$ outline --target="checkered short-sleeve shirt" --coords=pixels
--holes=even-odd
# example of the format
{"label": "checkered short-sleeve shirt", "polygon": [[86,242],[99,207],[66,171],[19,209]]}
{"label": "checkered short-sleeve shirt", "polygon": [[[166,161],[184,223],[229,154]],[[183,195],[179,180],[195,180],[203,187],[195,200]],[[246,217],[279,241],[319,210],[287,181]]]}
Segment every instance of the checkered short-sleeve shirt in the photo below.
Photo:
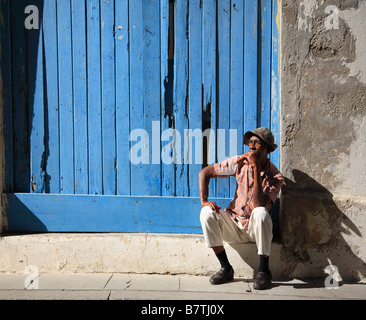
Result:
{"label": "checkered short-sleeve shirt", "polygon": [[[247,230],[251,213],[254,208],[253,199],[253,189],[252,189],[254,180],[252,167],[246,162],[237,165],[238,155],[213,165],[217,177],[223,178],[231,176],[236,176],[237,185],[234,197],[226,210],[230,212],[234,218],[239,220],[245,230]],[[282,175],[268,158],[266,165],[260,174],[262,178],[262,188],[264,193],[270,197],[271,203],[266,206],[268,212],[274,203],[279,193],[284,180]]]}

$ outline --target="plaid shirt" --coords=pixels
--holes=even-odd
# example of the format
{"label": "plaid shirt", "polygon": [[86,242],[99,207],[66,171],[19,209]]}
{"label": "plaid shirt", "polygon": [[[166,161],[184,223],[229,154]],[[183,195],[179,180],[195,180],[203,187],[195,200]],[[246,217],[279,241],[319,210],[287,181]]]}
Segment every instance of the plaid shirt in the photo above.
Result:
{"label": "plaid shirt", "polygon": [[[252,167],[246,162],[239,165],[237,163],[238,156],[236,156],[215,164],[214,167],[217,177],[223,178],[231,176],[236,176],[237,185],[235,195],[233,199],[226,210],[230,212],[233,218],[238,220],[246,231],[248,228],[251,213],[254,208],[253,199],[253,189],[252,189],[254,180]],[[270,197],[271,201],[265,208],[269,211],[273,203],[274,204],[279,193],[284,180],[282,175],[269,159],[268,160],[266,166],[260,173],[262,180],[262,188],[264,193]]]}

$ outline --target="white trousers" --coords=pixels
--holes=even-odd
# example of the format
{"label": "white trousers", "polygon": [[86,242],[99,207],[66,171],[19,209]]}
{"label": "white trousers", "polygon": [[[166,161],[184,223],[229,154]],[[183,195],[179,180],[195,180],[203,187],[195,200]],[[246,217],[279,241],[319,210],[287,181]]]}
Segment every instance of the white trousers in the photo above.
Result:
{"label": "white trousers", "polygon": [[204,235],[206,246],[210,248],[215,247],[222,246],[224,241],[228,243],[239,243],[256,242],[258,251],[258,255],[270,255],[271,245],[273,235],[272,232],[272,220],[266,208],[264,207],[258,207],[253,209],[248,226],[248,230],[244,230],[240,222],[233,219],[230,213],[225,210],[220,210],[220,214],[218,214],[209,207],[206,206],[201,209],[200,219]]}

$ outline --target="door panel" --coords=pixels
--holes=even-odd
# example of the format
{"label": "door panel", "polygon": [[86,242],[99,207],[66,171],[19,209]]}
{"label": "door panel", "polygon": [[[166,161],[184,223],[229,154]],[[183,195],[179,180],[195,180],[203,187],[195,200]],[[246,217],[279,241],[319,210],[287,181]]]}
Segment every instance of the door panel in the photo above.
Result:
{"label": "door panel", "polygon": [[[4,114],[4,130],[6,161],[6,191],[8,230],[38,230],[30,222],[40,220],[48,231],[151,231],[178,232],[196,232],[199,209],[198,173],[205,166],[246,151],[241,142],[244,132],[259,126],[270,127],[278,141],[278,28],[276,22],[277,2],[268,0],[222,0],[112,0],[58,1],[54,0],[4,1],[0,5],[5,24],[1,26]],[[211,180],[209,195],[227,202],[233,197],[236,186],[235,178]],[[128,200],[129,215],[134,208],[144,216],[160,217],[167,225],[157,224],[151,229],[147,223],[136,226],[127,216],[123,203]],[[25,29],[24,24],[24,8],[32,3],[39,11],[39,29]],[[98,209],[107,212],[107,219],[102,223],[97,215],[89,212],[94,200],[98,205]],[[64,200],[70,213],[53,213],[53,195],[60,206]],[[279,166],[279,154],[277,150],[271,158]],[[45,201],[42,207],[33,206],[37,200]],[[115,223],[115,219],[131,221],[125,224]],[[154,211],[147,209],[155,200]],[[196,220],[188,223],[187,218]],[[147,206],[144,212],[142,203]]]}

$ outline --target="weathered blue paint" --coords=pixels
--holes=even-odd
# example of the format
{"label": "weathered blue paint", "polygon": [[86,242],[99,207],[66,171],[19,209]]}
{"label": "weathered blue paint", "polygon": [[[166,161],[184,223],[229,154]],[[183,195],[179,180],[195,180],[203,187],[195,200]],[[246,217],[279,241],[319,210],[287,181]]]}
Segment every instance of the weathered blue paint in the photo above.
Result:
{"label": "weathered blue paint", "polygon": [[[243,75],[244,67],[244,5],[243,1],[231,1],[231,45],[230,78],[230,128],[237,130],[237,154],[243,154],[243,147],[242,138],[244,134],[243,128],[244,110],[244,92],[243,94],[244,81]],[[230,180],[230,192],[227,197],[234,194],[236,189],[236,181],[233,176]]]}
{"label": "weathered blue paint", "polygon": [[[160,36],[160,45],[161,59],[160,63],[161,71],[160,92],[161,110],[161,132],[169,129],[171,120],[167,108],[167,104],[170,102],[166,94],[169,91],[168,88],[171,82],[169,78],[169,66],[173,63],[169,59],[169,49],[167,40],[169,36],[169,21],[170,17],[169,8],[169,0],[160,0],[160,28],[161,32]],[[161,196],[175,196],[175,169],[174,165],[167,165],[163,163],[161,165]],[[170,142],[162,141],[161,145],[161,149],[170,149]]]}
{"label": "weathered blue paint", "polygon": [[[14,232],[20,231],[33,232],[40,231],[51,232],[147,232],[168,233],[172,232],[201,233],[199,217],[201,207],[199,198],[181,197],[159,197],[115,196],[69,195],[25,194],[7,194],[5,198],[8,229]],[[229,199],[211,198],[224,208],[228,205]]]}
{"label": "weathered blue paint", "polygon": [[119,195],[131,195],[131,171],[129,158],[125,155],[129,155],[130,143],[128,137],[130,133],[130,106],[130,83],[129,74],[130,70],[129,57],[129,45],[130,41],[129,22],[129,0],[115,0],[115,32],[114,36],[115,40],[115,63],[116,85],[115,95],[116,111],[116,154],[117,158],[115,162],[117,168],[116,172],[117,178],[116,193]]}
{"label": "weathered blue paint", "polygon": [[101,26],[100,15],[100,0],[87,0],[86,4],[87,20],[86,26],[87,40],[87,64],[88,86],[87,106],[88,120],[88,168],[89,190],[89,194],[102,194],[103,180],[103,176],[102,169],[103,165],[102,158],[102,120],[101,91],[101,76],[100,72],[101,68],[100,31]]}
{"label": "weathered blue paint", "polygon": [[[189,45],[189,58],[188,65],[189,69],[188,76],[188,104],[189,112],[188,116],[189,120],[189,127],[192,131],[198,128],[202,130],[202,51],[202,9],[199,1],[189,1],[189,10],[188,33],[189,37],[188,41]],[[191,151],[191,163],[189,166],[189,195],[192,197],[199,197],[198,178],[199,173],[202,168],[202,165],[196,163],[196,148],[199,143],[193,139],[190,145]]]}
{"label": "weathered blue paint", "polygon": [[[187,19],[188,7],[188,0],[176,0],[175,4],[174,45],[174,77],[173,94],[174,108],[173,106],[174,115],[175,129],[182,133],[184,129],[188,128],[188,108],[186,99],[188,92],[188,48],[187,27],[188,23]],[[174,148],[179,150],[175,151],[182,156],[176,162],[175,181],[180,183],[175,184],[176,195],[185,196],[189,196],[188,185],[188,165],[184,163],[183,159],[184,151],[183,140],[181,144],[177,143]]]}
{"label": "weathered blue paint", "polygon": [[[216,1],[212,0],[208,0],[206,1],[202,1],[202,11],[203,15],[202,20],[202,62],[203,74],[202,83],[203,93],[202,91],[203,99],[203,111],[209,111],[210,117],[210,128],[216,132],[217,126],[217,119],[216,78],[217,73],[216,60],[217,56],[216,53],[217,49],[216,32],[217,25],[216,24]],[[217,185],[218,181],[216,179],[211,181],[209,188],[209,194],[212,196],[216,196]],[[207,163],[212,164],[217,161],[217,156],[211,148],[208,152]]]}
{"label": "weathered blue paint", "polygon": [[[231,80],[230,75],[231,37],[231,0],[218,1],[218,33],[217,38],[218,62],[217,79],[219,91],[217,95],[218,113],[218,128],[223,129],[228,133],[231,124],[230,119],[235,115],[230,112],[230,86]],[[220,179],[217,183],[217,197],[230,197],[230,179]],[[225,145],[225,154],[229,154],[227,152],[230,143],[229,139],[229,135],[226,133],[224,141],[217,141],[217,146],[221,146]]]}
{"label": "weathered blue paint", "polygon": [[[201,208],[200,199],[192,197],[161,197],[121,196],[80,195],[26,194],[16,194],[5,194],[4,200],[7,217],[8,230],[14,232],[144,232],[167,233],[201,233],[201,227],[199,217]],[[210,201],[214,201],[223,209],[227,207],[230,200],[226,198],[209,198]]]}
{"label": "weathered blue paint", "polygon": [[[68,1],[57,2],[58,52],[58,65],[59,87],[59,123],[60,155],[60,192],[64,194],[74,194],[74,134],[72,88],[72,77],[73,73],[72,66],[72,41],[71,34],[72,30],[71,19],[71,3]],[[35,128],[40,126],[36,123]],[[34,104],[36,110],[37,104]]]}
{"label": "weathered blue paint", "polygon": [[[27,81],[28,87],[28,101],[29,107],[28,111],[30,130],[30,186],[31,192],[41,193],[45,193],[45,163],[46,151],[44,145],[45,132],[44,109],[44,66],[43,48],[43,25],[40,25],[39,33],[37,32],[29,32],[27,39],[28,61],[28,77]],[[40,1],[35,2],[38,8],[40,7]],[[62,100],[58,101],[62,104]]]}
{"label": "weathered blue paint", "polygon": [[[73,99],[74,121],[74,173],[75,177],[74,190],[74,194],[88,194],[89,189],[88,170],[88,113],[87,94],[88,90],[87,79],[87,61],[86,54],[87,50],[86,43],[86,3],[82,1],[71,1],[72,15],[72,37],[73,85]],[[57,127],[57,112],[55,112],[55,121],[49,121]],[[55,154],[57,151],[57,144],[55,140],[53,147]],[[56,168],[58,163],[55,158],[54,164]],[[49,193],[59,193],[51,189]],[[52,152],[50,152],[50,159],[52,156]],[[53,174],[49,173],[52,178]],[[57,136],[55,133],[55,139]]]}
{"label": "weathered blue paint", "polygon": [[[92,0],[59,2],[55,0],[11,1],[0,0],[4,23],[1,27],[4,112],[4,135],[6,147],[6,191],[8,195],[7,217],[10,222],[8,231],[38,229],[27,225],[31,212],[38,219],[48,205],[51,211],[53,201],[67,203],[67,212],[58,214],[41,219],[45,229],[59,231],[108,231],[199,232],[198,174],[203,165],[196,162],[196,141],[192,138],[188,146],[184,144],[186,129],[201,130],[206,126],[214,130],[215,143],[207,158],[209,164],[229,155],[230,146],[229,129],[237,130],[237,153],[243,152],[242,137],[243,133],[260,125],[270,126],[278,142],[279,136],[278,48],[277,0],[204,1],[196,0],[175,0],[173,11],[169,11],[169,0]],[[128,140],[133,129],[144,129],[150,137],[144,147],[149,155],[149,164],[131,164],[129,154],[131,147],[140,141]],[[209,193],[211,197],[231,199],[237,183],[231,178],[211,180]],[[24,30],[24,9],[27,4],[36,4],[40,9],[40,30]],[[126,199],[130,211],[136,210],[136,217],[151,217],[151,221],[165,220],[150,228],[150,223],[117,222]],[[78,216],[76,209],[92,210],[92,200],[97,201],[107,214],[105,221],[101,222],[95,213]],[[160,157],[162,150],[179,151],[180,158],[176,164],[163,164]],[[160,135],[168,129],[176,129],[181,138],[180,144],[160,139]],[[157,202],[163,208],[144,212],[143,207]],[[40,212],[33,208],[39,200],[46,201]],[[270,157],[279,166],[279,150]],[[136,196],[144,196],[144,202],[134,202]],[[219,130],[224,130],[225,136],[219,139]],[[169,41],[169,30],[173,31],[174,37]],[[174,18],[174,29],[170,22],[169,18]],[[158,138],[151,136],[154,130]]]}
{"label": "weathered blue paint", "polygon": [[[258,45],[259,47],[258,38],[258,32],[260,32],[258,24],[258,16],[259,0],[253,0],[251,1],[245,1],[244,33],[245,31],[244,40],[244,120],[244,132],[250,130],[258,125],[257,120],[257,109],[259,104],[258,95]],[[253,110],[256,110],[254,113]]]}
{"label": "weathered blue paint", "polygon": [[[44,13],[42,21],[43,31],[43,46],[48,49],[44,51],[44,66],[46,71],[44,82],[44,107],[47,114],[45,124],[45,150],[44,159],[46,171],[45,174],[45,193],[60,193],[60,154],[59,141],[60,137],[59,116],[59,79],[56,75],[58,74],[58,60],[54,58],[58,56],[57,17],[56,0],[50,0],[44,2]],[[82,143],[86,138],[86,132],[76,135],[77,131],[75,131],[75,163],[78,163],[78,143]],[[77,95],[74,95],[74,113],[77,114],[79,109],[86,100],[84,96],[79,98]],[[77,60],[82,58],[82,54],[76,53],[73,57],[75,74],[78,74],[76,68],[83,65]],[[81,88],[81,84],[79,81],[79,76],[73,78],[74,88]],[[81,28],[76,26],[75,31],[75,37]],[[77,176],[75,180],[82,182],[82,176]],[[78,126],[74,128],[82,127],[82,121],[78,120]],[[74,42],[75,51],[79,44]],[[81,21],[79,14],[78,21]],[[74,93],[78,91],[74,90]]]}
{"label": "weathered blue paint", "polygon": [[100,8],[101,16],[101,83],[102,105],[102,161],[103,183],[103,190],[102,194],[109,195],[115,195],[116,181],[116,170],[115,166],[116,154],[116,128],[115,124],[116,119],[115,98],[115,67],[114,28],[114,10],[115,0],[102,0]]}
{"label": "weathered blue paint", "polygon": [[[129,1],[129,12],[130,52],[130,71],[129,75],[130,79],[130,102],[129,106],[130,110],[130,130],[144,128],[144,79],[143,40],[144,27],[143,16],[143,9],[142,0]],[[137,195],[146,192],[146,186],[142,183],[144,180],[144,164],[131,164],[131,195]]]}
{"label": "weathered blue paint", "polygon": [[260,27],[261,25],[260,36],[261,42],[260,49],[260,78],[259,82],[260,92],[260,106],[259,115],[260,117],[258,125],[268,127],[270,127],[271,118],[271,113],[270,109],[271,105],[271,46],[272,36],[271,29],[272,25],[271,20],[272,13],[271,6],[271,0],[260,0]]}
{"label": "weathered blue paint", "polygon": [[[278,0],[273,0],[272,3],[272,50],[271,73],[271,127],[275,140],[279,146],[280,144],[280,136],[279,132],[280,120],[280,106],[279,102],[280,98],[279,85],[279,27],[278,22],[279,24],[278,14],[279,16],[278,7]],[[280,147],[278,147],[276,151],[271,154],[271,160],[280,170]]]}
{"label": "weathered blue paint", "polygon": [[156,126],[156,122],[160,122],[160,114],[161,110],[160,105],[160,11],[159,0],[144,0],[142,5],[143,11],[143,36],[143,84],[144,82],[143,95],[144,99],[143,104],[143,110],[144,114],[143,125],[146,131],[151,133],[149,137],[149,165],[144,165],[143,172],[143,183],[137,183],[137,186],[143,191],[145,196],[160,196],[161,192],[161,184],[160,151],[161,147],[160,136],[160,125]]}

